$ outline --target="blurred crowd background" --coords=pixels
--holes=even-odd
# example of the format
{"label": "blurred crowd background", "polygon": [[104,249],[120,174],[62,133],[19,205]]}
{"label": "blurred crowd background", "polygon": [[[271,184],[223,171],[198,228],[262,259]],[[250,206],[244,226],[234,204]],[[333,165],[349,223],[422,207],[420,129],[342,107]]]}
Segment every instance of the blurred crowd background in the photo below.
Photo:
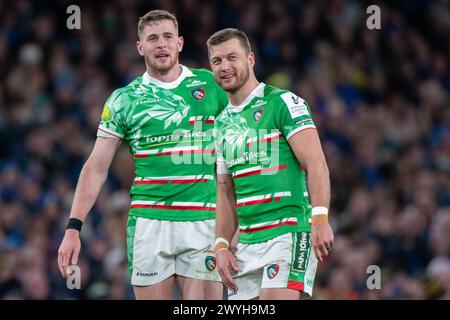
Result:
{"label": "blurred crowd background", "polygon": [[[185,43],[180,62],[191,67],[208,67],[205,41],[217,29],[231,26],[241,28],[250,36],[257,59],[256,74],[261,81],[294,91],[308,101],[323,144],[331,174],[332,190],[331,220],[336,237],[331,257],[319,265],[315,287],[315,299],[450,299],[450,1],[401,0],[384,2],[350,1],[270,1],[240,0],[218,1],[183,0],[139,1],[53,1],[0,0],[0,299],[133,299],[125,252],[125,229],[129,200],[128,191],[133,178],[133,164],[125,144],[119,149],[104,188],[82,231],[82,249],[79,262],[82,272],[81,290],[68,290],[57,268],[57,251],[63,236],[78,175],[93,146],[103,104],[113,90],[127,84],[145,71],[143,59],[138,55],[135,46],[138,17],[153,9],[166,9],[176,14]],[[366,28],[366,7],[377,3],[381,9],[381,31]],[[81,8],[81,30],[68,30],[66,7],[75,3]],[[381,290],[368,290],[366,284],[368,265],[379,265],[381,272]]]}

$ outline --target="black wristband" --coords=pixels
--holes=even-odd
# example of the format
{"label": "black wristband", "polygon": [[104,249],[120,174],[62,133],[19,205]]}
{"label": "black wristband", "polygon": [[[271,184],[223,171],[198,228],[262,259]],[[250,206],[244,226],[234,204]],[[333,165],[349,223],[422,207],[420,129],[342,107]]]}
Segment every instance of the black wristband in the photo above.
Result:
{"label": "black wristband", "polygon": [[80,231],[81,231],[81,226],[82,228],[83,223],[82,221],[76,218],[69,218],[68,224],[67,225],[66,230],[69,229],[74,229]]}

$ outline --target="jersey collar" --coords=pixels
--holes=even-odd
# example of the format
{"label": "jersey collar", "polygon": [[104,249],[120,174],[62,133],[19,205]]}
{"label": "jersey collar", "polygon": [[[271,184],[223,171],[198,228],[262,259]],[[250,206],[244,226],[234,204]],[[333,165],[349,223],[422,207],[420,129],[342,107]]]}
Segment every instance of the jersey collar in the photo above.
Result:
{"label": "jersey collar", "polygon": [[232,104],[229,102],[228,106],[232,112],[238,113],[239,112],[243,110],[246,105],[250,103],[251,100],[255,97],[263,98],[264,96],[264,92],[265,84],[261,81],[256,88],[252,91],[242,103],[236,106]]}
{"label": "jersey collar", "polygon": [[182,71],[179,77],[175,80],[171,82],[164,82],[159,80],[152,77],[146,72],[143,75],[143,84],[153,84],[164,89],[172,89],[177,87],[185,78],[194,76],[194,75],[191,70],[190,70],[186,67],[185,66],[180,64]]}

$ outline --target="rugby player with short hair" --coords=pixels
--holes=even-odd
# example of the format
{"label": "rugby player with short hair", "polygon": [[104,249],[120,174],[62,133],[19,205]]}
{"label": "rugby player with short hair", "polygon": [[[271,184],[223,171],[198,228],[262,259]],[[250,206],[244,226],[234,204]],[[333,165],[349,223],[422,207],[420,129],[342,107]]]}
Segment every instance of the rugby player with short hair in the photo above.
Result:
{"label": "rugby player with short hair", "polygon": [[212,134],[215,118],[229,101],[224,91],[217,85],[211,72],[206,69],[191,69],[179,63],[179,54],[182,50],[184,40],[178,33],[178,24],[175,16],[164,10],[152,10],[139,19],[137,49],[145,61],[146,72],[124,87],[114,91],[104,105],[95,145],[81,172],[77,185],[67,229],[59,250],[58,262],[61,273],[66,277],[69,264],[76,264],[80,249],[80,228],[94,203],[105,180],[114,155],[122,140],[126,140],[135,164],[135,179],[130,191],[131,203],[127,227],[127,252],[132,285],[137,299],[172,299],[173,286],[176,281],[180,287],[183,299],[223,299],[223,287],[216,269],[213,248],[214,243],[216,187],[214,175],[215,155]]}
{"label": "rugby player with short hair", "polygon": [[[311,296],[318,259],[322,261],[327,255],[333,243],[333,232],[328,221],[328,211],[330,199],[330,188],[329,173],[317,131],[311,116],[311,111],[306,101],[289,91],[258,82],[254,73],[255,58],[245,33],[236,29],[229,28],[217,32],[211,36],[207,42],[210,66],[218,83],[228,94],[229,104],[216,120],[214,134],[216,143],[218,196],[217,203],[215,252],[218,269],[223,281],[227,285],[230,299],[299,299],[301,290]],[[235,250],[229,250],[229,242],[237,228],[239,228],[238,244]]]}

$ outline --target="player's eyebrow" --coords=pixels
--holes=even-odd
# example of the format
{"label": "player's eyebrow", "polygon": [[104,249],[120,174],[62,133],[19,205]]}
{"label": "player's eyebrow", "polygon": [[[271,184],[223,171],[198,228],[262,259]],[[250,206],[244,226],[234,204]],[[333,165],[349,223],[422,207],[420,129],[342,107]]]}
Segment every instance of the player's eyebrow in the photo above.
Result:
{"label": "player's eyebrow", "polygon": [[[162,35],[165,36],[174,36],[176,35],[172,32],[163,32]],[[148,35],[147,38],[148,39],[155,37],[158,37],[158,34],[154,33],[152,33]]]}
{"label": "player's eyebrow", "polygon": [[224,57],[228,58],[232,56],[237,56],[235,57],[239,56],[237,52],[232,51],[232,52],[229,53],[222,57],[223,56],[213,56],[211,57],[211,61],[220,60]]}
{"label": "player's eyebrow", "polygon": [[148,39],[158,36],[156,35],[158,34],[153,33],[151,34],[150,34],[145,38]]}

